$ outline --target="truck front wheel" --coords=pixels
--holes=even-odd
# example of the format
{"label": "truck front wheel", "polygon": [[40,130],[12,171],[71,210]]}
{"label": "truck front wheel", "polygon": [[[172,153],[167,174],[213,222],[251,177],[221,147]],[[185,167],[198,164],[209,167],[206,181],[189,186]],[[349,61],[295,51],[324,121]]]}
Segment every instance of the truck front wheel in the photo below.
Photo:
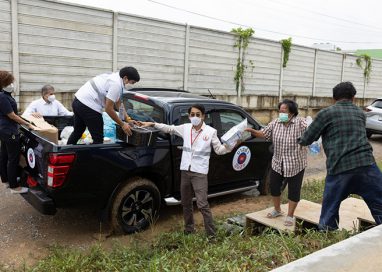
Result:
{"label": "truck front wheel", "polygon": [[160,205],[160,193],[155,184],[149,180],[142,178],[128,181],[125,185],[120,188],[113,201],[111,213],[111,223],[113,228],[116,233],[123,233],[130,234],[141,231],[149,227],[149,225],[154,223],[159,211]]}

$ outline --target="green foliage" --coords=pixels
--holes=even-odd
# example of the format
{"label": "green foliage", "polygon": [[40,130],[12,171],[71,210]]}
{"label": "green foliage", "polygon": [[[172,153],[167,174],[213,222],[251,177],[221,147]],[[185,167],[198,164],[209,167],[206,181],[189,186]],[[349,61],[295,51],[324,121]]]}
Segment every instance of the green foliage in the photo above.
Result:
{"label": "green foliage", "polygon": [[[223,223],[219,222],[216,240],[209,241],[202,232],[186,236],[180,231],[162,234],[151,242],[145,242],[138,237],[128,246],[116,245],[109,251],[104,250],[101,245],[96,244],[89,250],[76,250],[59,247],[51,248],[50,255],[31,268],[23,268],[22,271],[44,272],[49,271],[67,272],[76,271],[130,271],[134,272],[149,271],[268,271],[305,256],[311,253],[347,238],[351,235],[347,231],[331,232],[319,232],[308,230],[304,234],[282,233],[267,229],[260,235],[248,236],[239,231],[230,234],[222,227]],[[324,186],[324,180],[313,180],[304,184],[302,191],[303,198],[319,202]]]}
{"label": "green foliage", "polygon": [[[244,89],[244,84],[243,82],[244,74],[246,67],[244,64],[245,52],[249,44],[250,39],[253,35],[255,31],[251,28],[243,29],[240,26],[239,28],[235,28],[230,31],[234,33],[237,39],[234,45],[235,48],[239,48],[239,55],[237,60],[236,69],[235,73],[234,80],[236,84],[236,92],[238,92],[240,84],[241,84],[242,88],[243,91]],[[251,66],[253,67],[253,61],[250,61]]]}
{"label": "green foliage", "polygon": [[356,59],[356,63],[361,69],[365,70],[363,71],[363,75],[366,80],[366,82],[369,82],[371,72],[372,68],[372,62],[371,57],[367,54],[362,54]]}
{"label": "green foliage", "polygon": [[49,257],[39,262],[35,267],[25,270],[35,272],[56,271],[60,272],[75,271],[129,271],[133,272],[150,271],[249,271],[268,271],[297,259],[349,237],[351,235],[345,231],[325,233],[307,230],[305,234],[297,235],[290,233],[280,233],[276,231],[267,229],[261,235],[253,236],[246,236],[239,233],[228,235],[220,228],[216,239],[212,242],[205,238],[204,234],[196,234],[185,236],[180,232],[165,233],[156,239],[152,244],[136,248],[125,246],[116,246],[108,253],[99,246],[94,246],[89,252],[68,250],[64,248],[57,248]]}
{"label": "green foliage", "polygon": [[289,56],[291,49],[292,42],[292,38],[290,37],[287,39],[283,39],[279,42],[281,42],[284,53],[283,56],[283,67],[285,68],[287,65],[288,59],[289,61]]}
{"label": "green foliage", "polygon": [[[216,240],[208,241],[203,232],[185,236],[179,231],[168,233],[164,233],[151,242],[145,242],[138,236],[132,236],[133,241],[127,246],[117,244],[107,251],[98,243],[88,250],[76,250],[60,247],[54,247],[50,249],[51,254],[32,267],[23,267],[16,271],[43,272],[47,271],[68,272],[82,271],[86,272],[97,271],[127,271],[131,272],[154,271],[229,271],[268,271],[305,256],[316,251],[348,238],[351,234],[345,231],[323,232],[308,230],[301,234],[283,233],[268,229],[259,235],[253,236],[248,236],[239,231],[229,235],[221,226],[223,222],[219,222]],[[325,180],[311,180],[304,183],[301,193],[301,198],[321,203]],[[378,166],[382,169],[382,161],[378,161]],[[0,271],[4,271],[5,267],[0,266]]]}

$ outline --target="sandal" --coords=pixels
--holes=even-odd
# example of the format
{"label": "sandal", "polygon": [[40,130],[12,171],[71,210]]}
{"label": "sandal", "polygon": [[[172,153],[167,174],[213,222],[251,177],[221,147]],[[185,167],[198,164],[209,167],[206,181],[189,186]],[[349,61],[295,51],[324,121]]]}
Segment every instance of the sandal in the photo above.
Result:
{"label": "sandal", "polygon": [[284,223],[284,226],[293,226],[294,224],[294,217],[287,216]]}
{"label": "sandal", "polygon": [[275,218],[280,216],[284,214],[283,213],[282,211],[273,210],[272,212],[268,213],[266,217],[269,218]]}

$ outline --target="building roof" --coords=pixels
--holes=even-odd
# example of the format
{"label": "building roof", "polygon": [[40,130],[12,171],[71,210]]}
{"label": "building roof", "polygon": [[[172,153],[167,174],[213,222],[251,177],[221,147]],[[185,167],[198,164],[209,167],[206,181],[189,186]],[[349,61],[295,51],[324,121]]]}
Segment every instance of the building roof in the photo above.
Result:
{"label": "building roof", "polygon": [[382,49],[357,49],[354,54],[358,56],[363,55],[361,54],[366,54],[370,56],[371,58],[378,59],[382,59]]}

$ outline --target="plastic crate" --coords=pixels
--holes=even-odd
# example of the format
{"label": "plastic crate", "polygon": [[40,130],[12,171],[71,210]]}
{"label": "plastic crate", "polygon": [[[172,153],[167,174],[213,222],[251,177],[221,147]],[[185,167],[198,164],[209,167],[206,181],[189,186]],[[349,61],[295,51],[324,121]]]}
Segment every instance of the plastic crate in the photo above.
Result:
{"label": "plastic crate", "polygon": [[140,128],[142,127],[131,127],[132,133],[131,137],[126,134],[125,134],[121,127],[118,124],[116,130],[116,135],[117,139],[133,145],[136,146],[146,146],[150,147],[154,146],[159,132],[160,131],[156,129],[151,127]]}

